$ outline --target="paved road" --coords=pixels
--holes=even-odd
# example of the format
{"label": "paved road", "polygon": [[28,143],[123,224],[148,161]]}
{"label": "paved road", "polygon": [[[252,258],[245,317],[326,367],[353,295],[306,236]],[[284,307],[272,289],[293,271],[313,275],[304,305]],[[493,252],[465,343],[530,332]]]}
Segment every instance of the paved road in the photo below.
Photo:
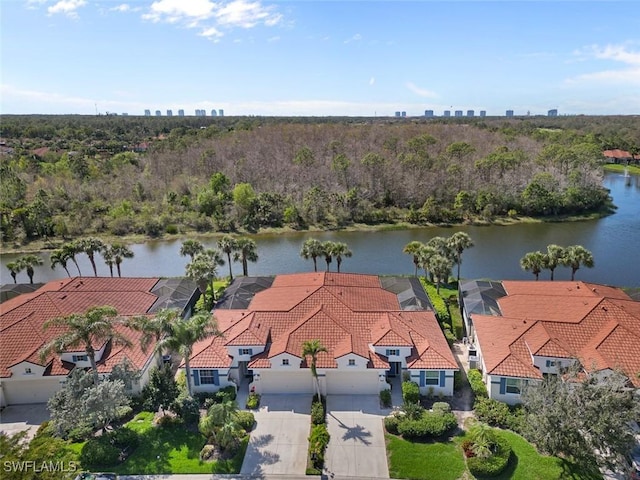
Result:
{"label": "paved road", "polygon": [[40,424],[49,419],[50,417],[46,404],[40,403],[41,404],[18,405],[12,405],[4,408],[0,413],[0,430],[8,435],[12,435],[21,431],[26,431],[28,440],[34,437]]}

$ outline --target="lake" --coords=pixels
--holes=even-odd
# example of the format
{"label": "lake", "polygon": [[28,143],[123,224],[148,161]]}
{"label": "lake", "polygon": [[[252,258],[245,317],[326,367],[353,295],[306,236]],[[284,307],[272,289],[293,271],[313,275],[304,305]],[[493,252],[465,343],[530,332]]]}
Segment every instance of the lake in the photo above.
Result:
{"label": "lake", "polygon": [[[371,232],[301,232],[272,235],[258,235],[254,237],[258,245],[259,262],[249,265],[249,275],[269,275],[313,270],[312,262],[301,259],[298,252],[304,240],[311,237],[347,243],[353,252],[353,257],[344,259],[341,271],[383,274],[413,274],[412,257],[402,253],[403,246],[414,240],[425,242],[436,235],[447,236],[459,230],[467,232],[476,245],[463,253],[461,276],[465,278],[516,279],[534,279],[533,275],[520,269],[519,260],[525,253],[536,250],[546,250],[546,245],[553,243],[565,246],[575,244],[583,245],[593,253],[596,265],[593,269],[580,268],[575,279],[619,286],[640,287],[640,176],[632,176],[629,182],[622,174],[607,173],[603,185],[610,190],[617,209],[615,214],[601,219],[580,222],[519,224],[504,226],[466,226],[449,228],[431,227],[406,230]],[[143,244],[130,245],[136,257],[123,261],[122,272],[124,276],[183,276],[187,259],[178,254],[183,239],[149,241]],[[37,269],[33,280],[40,282],[52,280],[66,275],[62,269],[51,270],[49,266],[49,252],[43,252],[42,257],[46,263]],[[1,261],[2,284],[12,282],[5,265],[17,255],[3,255]],[[89,275],[92,271],[86,255],[80,255],[78,259],[83,275]],[[559,266],[554,277],[559,280],[570,279],[570,269]],[[100,275],[109,275],[109,271],[100,258],[96,258]],[[215,238],[202,240],[206,246],[215,246]],[[29,281],[24,271],[18,277],[19,282]],[[241,265],[234,263],[234,275],[241,272]],[[228,266],[220,267],[219,274],[224,276],[228,271]],[[324,259],[318,259],[319,269],[326,266]],[[68,269],[74,274],[76,268],[71,262]],[[546,280],[550,274],[546,271],[539,276]],[[331,268],[335,270],[335,260]]]}

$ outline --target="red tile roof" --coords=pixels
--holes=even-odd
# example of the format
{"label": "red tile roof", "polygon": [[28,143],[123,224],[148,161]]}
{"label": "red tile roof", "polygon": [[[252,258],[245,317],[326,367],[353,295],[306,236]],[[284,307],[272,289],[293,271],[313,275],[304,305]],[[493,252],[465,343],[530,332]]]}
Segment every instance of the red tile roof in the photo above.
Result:
{"label": "red tile roof", "polygon": [[[40,364],[39,351],[47,343],[64,331],[63,327],[55,327],[44,330],[42,325],[48,320],[73,313],[82,313],[92,306],[108,305],[114,307],[122,317],[146,314],[158,297],[150,292],[159,279],[153,278],[80,277],[53,281],[46,284],[35,292],[20,295],[0,304],[0,377],[11,377],[10,367],[24,361]],[[132,341],[132,347],[107,346],[107,356],[98,364],[100,372],[109,372],[113,366],[126,357],[138,368],[143,367],[150,355],[143,353],[139,346],[140,334],[124,327],[116,327]],[[65,375],[73,365],[63,365],[57,355],[51,355],[44,364],[51,364],[51,368],[47,373],[51,375]]]}
{"label": "red tile roof", "polygon": [[[318,368],[337,368],[337,359],[345,355],[355,354],[368,359],[369,368],[388,368],[387,360],[374,352],[370,345],[407,346],[413,349],[411,368],[458,369],[457,365],[433,313],[429,311],[402,311],[396,295],[383,289],[377,276],[371,275],[332,273],[320,272],[276,276],[271,287],[256,294],[246,310],[215,310],[214,315],[223,334],[224,341],[203,340],[196,345],[191,361],[192,365],[212,368],[230,366],[226,346],[268,345],[268,351],[253,357],[249,368],[271,368],[270,359],[285,352],[301,358],[302,345],[305,341],[319,339],[329,352],[318,355]],[[205,357],[214,363],[206,364]]]}
{"label": "red tile roof", "polygon": [[640,387],[640,358],[638,354],[640,342],[640,302],[632,301],[622,290],[611,287],[583,282],[505,281],[503,285],[508,295],[497,300],[503,316],[473,315],[472,320],[487,372],[492,375],[498,375],[533,378],[541,378],[540,370],[533,366],[532,355],[549,357],[578,359],[586,370],[621,369],[635,386]]}

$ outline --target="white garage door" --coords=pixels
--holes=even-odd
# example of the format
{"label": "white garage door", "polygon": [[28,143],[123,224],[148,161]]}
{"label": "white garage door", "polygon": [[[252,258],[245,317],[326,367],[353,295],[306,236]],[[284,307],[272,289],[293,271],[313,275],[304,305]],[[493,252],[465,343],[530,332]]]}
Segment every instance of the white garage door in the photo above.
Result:
{"label": "white garage door", "polygon": [[285,372],[265,371],[260,373],[261,392],[269,394],[306,394],[313,393],[315,389],[311,373],[308,370],[303,372]]}
{"label": "white garage door", "polygon": [[327,394],[378,394],[379,388],[378,371],[345,372],[329,371],[327,374]]}
{"label": "white garage door", "polygon": [[5,400],[8,405],[30,404],[37,403],[45,403],[55,393],[61,389],[60,378],[52,377],[36,379],[26,381],[3,381],[3,388]]}

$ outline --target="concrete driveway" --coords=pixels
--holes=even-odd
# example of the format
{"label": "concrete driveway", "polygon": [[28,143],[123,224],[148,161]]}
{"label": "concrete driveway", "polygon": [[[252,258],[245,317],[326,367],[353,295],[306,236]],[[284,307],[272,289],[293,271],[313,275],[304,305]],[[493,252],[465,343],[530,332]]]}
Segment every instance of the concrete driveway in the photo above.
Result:
{"label": "concrete driveway", "polygon": [[311,395],[262,395],[260,410],[254,413],[256,420],[256,426],[251,435],[241,470],[241,474],[252,475],[286,474],[295,475],[304,475],[306,470],[306,464],[308,449],[308,438],[310,430],[310,417]]}
{"label": "concrete driveway", "polygon": [[327,400],[327,418],[328,428],[331,438],[325,456],[325,470],[330,476],[343,477],[389,478],[389,471],[387,462],[383,423],[385,412],[380,409],[378,395],[328,395]]}
{"label": "concrete driveway", "polygon": [[0,431],[10,435],[20,431],[27,431],[27,439],[32,439],[41,423],[47,420],[49,420],[50,416],[45,403],[40,404],[18,405],[12,405],[4,408],[0,413]]}

